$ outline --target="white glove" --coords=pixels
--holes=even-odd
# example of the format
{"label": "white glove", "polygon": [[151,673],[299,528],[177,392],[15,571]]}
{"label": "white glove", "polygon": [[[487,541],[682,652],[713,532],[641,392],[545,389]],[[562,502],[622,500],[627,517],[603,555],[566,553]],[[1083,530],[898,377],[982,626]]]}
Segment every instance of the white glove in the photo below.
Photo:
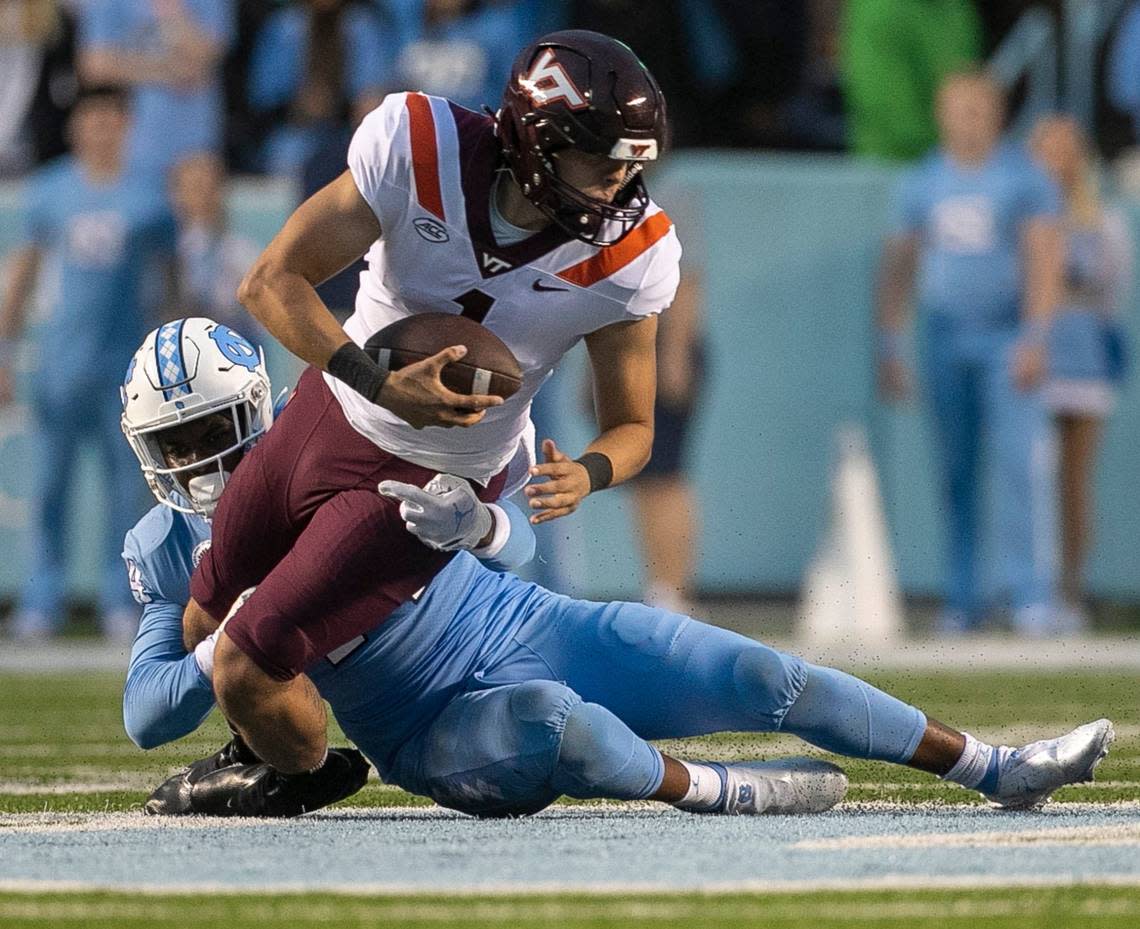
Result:
{"label": "white glove", "polygon": [[407,483],[388,480],[377,485],[380,494],[400,501],[399,511],[409,532],[433,549],[447,551],[475,549],[494,527],[494,518],[488,506],[478,499],[467,480],[453,475],[438,474],[423,489]]}

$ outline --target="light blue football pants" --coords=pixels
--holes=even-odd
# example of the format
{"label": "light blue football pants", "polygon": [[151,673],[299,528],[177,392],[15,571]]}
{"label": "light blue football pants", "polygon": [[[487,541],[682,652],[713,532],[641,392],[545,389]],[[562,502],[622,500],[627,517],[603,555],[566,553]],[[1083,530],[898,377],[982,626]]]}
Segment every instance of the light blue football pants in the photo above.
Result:
{"label": "light blue football pants", "polygon": [[[558,797],[640,799],[651,796],[660,786],[664,767],[659,751],[645,740],[693,736],[722,731],[788,732],[826,749],[858,757],[903,762],[910,758],[925,732],[926,718],[920,711],[848,675],[808,664],[737,634],[669,612],[636,604],[599,604],[550,595],[458,697],[400,749],[388,779],[414,793],[429,796],[442,805],[483,816],[522,815],[538,811]],[[368,735],[345,729],[368,755]]]}

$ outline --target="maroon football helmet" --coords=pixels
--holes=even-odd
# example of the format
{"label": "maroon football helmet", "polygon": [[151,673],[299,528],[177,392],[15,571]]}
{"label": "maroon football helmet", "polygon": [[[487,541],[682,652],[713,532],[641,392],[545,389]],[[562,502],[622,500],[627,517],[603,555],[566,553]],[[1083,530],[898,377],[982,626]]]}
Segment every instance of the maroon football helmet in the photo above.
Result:
{"label": "maroon football helmet", "polygon": [[[643,163],[660,157],[669,142],[665,100],[654,78],[627,45],[605,35],[585,30],[567,30],[549,34],[524,49],[515,60],[497,118],[498,131],[507,164],[526,198],[562,229],[588,244],[607,245],[617,241],[637,224],[650,201],[640,174]],[[612,203],[586,195],[560,178],[551,155],[562,149],[573,149],[632,163],[624,185]]]}

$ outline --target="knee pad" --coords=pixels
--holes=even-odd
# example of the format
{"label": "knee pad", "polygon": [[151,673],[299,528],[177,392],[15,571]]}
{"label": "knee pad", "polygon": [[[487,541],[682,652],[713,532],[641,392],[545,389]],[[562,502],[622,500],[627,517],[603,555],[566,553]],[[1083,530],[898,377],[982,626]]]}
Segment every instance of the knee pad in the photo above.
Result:
{"label": "knee pad", "polygon": [[512,690],[509,703],[511,713],[517,722],[527,725],[539,724],[547,726],[561,734],[567,717],[574,707],[581,702],[581,698],[570,688],[558,682],[542,680],[534,680],[518,684]]}
{"label": "knee pad", "polygon": [[754,647],[744,649],[738,657],[733,668],[733,682],[736,694],[747,714],[757,722],[759,729],[779,730],[786,713],[802,692],[807,680],[807,666],[801,659],[778,652],[766,646],[758,644]]}

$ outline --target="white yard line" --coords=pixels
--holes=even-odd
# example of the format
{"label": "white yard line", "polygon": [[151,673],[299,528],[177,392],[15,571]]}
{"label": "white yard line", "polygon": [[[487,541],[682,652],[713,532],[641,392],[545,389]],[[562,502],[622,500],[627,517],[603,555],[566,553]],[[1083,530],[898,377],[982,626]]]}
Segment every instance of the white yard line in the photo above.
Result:
{"label": "white yard line", "polygon": [[858,849],[956,847],[1009,847],[1036,845],[1140,846],[1140,822],[1089,827],[1070,827],[1007,831],[986,831],[966,833],[922,833],[910,835],[875,835],[803,840],[788,846],[793,850],[845,851]]}
{"label": "white yard line", "polygon": [[[887,644],[853,642],[829,648],[813,648],[790,639],[765,640],[773,646],[823,664],[851,670],[1018,670],[1031,671],[1073,669],[1104,671],[1140,670],[1140,635],[1133,635],[1032,641],[990,635],[968,637],[954,641],[915,638]],[[125,673],[130,651],[123,646],[107,645],[95,639],[31,645],[6,642],[0,652],[0,673],[47,673],[73,671],[108,671]]]}
{"label": "white yard line", "polygon": [[1104,874],[1093,878],[1078,878],[1066,875],[986,876],[969,875],[953,876],[889,875],[859,879],[780,880],[776,881],[754,880],[701,883],[699,887],[670,887],[650,882],[608,883],[590,882],[500,882],[424,887],[396,883],[310,884],[271,883],[239,886],[216,883],[143,884],[122,882],[27,880],[0,880],[0,893],[26,893],[30,894],[111,891],[147,896],[170,895],[299,895],[317,892],[348,897],[371,896],[452,897],[457,896],[524,896],[574,893],[621,896],[641,893],[666,896],[751,893],[792,894],[819,891],[921,890],[1011,888],[1100,887],[1140,888],[1140,874]]}

